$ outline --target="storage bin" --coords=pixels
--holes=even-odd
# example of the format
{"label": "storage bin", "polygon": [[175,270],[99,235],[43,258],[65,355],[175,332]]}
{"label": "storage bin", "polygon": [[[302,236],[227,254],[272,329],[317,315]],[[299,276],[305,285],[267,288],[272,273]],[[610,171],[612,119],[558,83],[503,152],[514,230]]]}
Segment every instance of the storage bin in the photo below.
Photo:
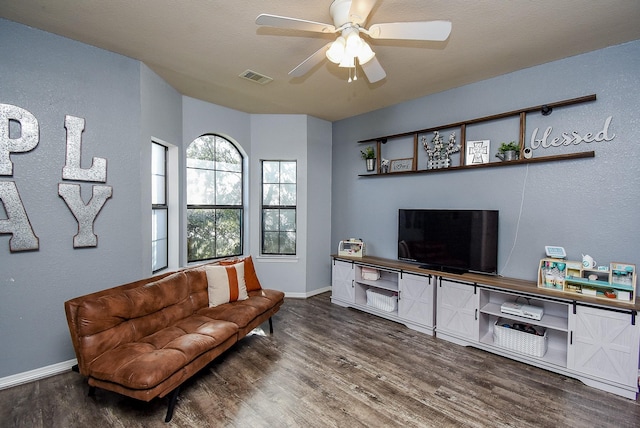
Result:
{"label": "storage bin", "polygon": [[370,289],[372,288],[366,290],[367,302],[367,306],[368,306],[384,311],[389,312],[394,312],[397,308],[397,293],[390,291],[378,289]]}
{"label": "storage bin", "polygon": [[361,267],[361,275],[362,279],[367,280],[376,280],[380,279],[380,271],[377,269],[365,267]]}
{"label": "storage bin", "polygon": [[536,357],[543,357],[547,351],[548,341],[547,332],[545,328],[542,336],[507,327],[503,327],[503,324],[512,324],[514,321],[499,318],[494,325],[494,331],[493,336],[495,345],[515,351],[524,354]]}

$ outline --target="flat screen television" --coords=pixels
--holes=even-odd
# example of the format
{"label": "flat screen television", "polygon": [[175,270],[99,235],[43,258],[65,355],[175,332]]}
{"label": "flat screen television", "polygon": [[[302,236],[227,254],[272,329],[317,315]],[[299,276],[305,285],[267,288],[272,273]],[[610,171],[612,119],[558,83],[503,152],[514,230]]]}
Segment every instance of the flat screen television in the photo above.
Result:
{"label": "flat screen television", "polygon": [[433,209],[399,209],[398,222],[398,260],[415,262],[428,269],[458,273],[475,272],[490,274],[497,274],[498,237],[498,226],[499,212],[495,210],[455,210]]}

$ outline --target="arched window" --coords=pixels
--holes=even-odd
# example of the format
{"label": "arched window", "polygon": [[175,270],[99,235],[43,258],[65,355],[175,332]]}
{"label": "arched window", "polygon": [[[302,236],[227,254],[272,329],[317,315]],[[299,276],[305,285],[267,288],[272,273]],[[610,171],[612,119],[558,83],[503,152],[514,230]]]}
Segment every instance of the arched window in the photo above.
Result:
{"label": "arched window", "polygon": [[191,262],[233,256],[242,255],[243,231],[243,156],[232,142],[218,135],[203,135],[192,142],[187,149],[187,231],[188,261]]}

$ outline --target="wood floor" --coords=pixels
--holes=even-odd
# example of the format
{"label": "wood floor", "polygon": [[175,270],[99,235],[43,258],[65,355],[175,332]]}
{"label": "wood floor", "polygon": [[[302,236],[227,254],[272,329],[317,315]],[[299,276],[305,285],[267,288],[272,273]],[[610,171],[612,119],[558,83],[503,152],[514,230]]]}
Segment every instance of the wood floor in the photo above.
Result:
{"label": "wood floor", "polygon": [[269,336],[267,327],[244,339],[186,384],[181,392],[172,421],[164,424],[167,398],[144,403],[99,389],[94,398],[87,396],[88,386],[80,375],[72,371],[0,392],[0,426],[6,427],[265,427],[640,427],[640,403],[588,387],[577,381],[471,348],[462,347],[408,329],[404,326],[357,311],[332,305],[328,293],[305,300],[288,299],[274,319],[274,334]]}

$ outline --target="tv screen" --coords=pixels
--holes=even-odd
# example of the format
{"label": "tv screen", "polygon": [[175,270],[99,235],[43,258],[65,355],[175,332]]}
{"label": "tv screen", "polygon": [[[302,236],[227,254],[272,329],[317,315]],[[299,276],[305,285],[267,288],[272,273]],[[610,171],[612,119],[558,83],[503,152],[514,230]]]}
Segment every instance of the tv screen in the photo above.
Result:
{"label": "tv screen", "polygon": [[415,209],[400,209],[398,219],[398,259],[418,263],[425,268],[436,270],[462,273],[467,271],[491,274],[497,274],[498,217],[500,212],[493,210],[449,210]]}

